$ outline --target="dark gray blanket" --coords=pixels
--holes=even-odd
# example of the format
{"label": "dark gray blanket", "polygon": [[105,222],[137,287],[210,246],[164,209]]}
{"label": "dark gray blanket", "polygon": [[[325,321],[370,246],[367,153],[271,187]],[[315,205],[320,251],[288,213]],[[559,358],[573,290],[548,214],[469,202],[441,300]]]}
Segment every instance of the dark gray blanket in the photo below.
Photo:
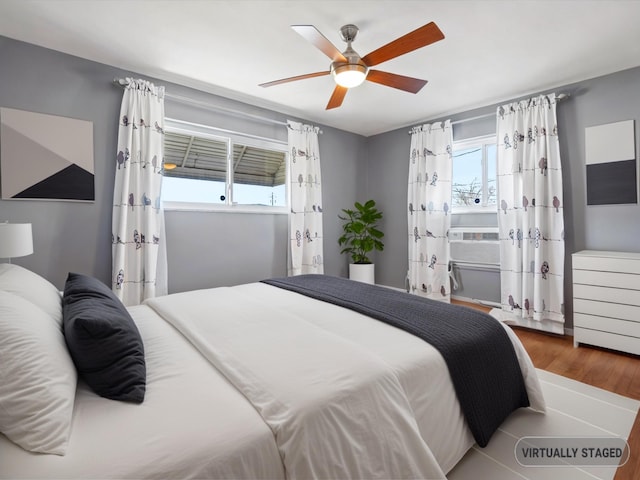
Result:
{"label": "dark gray blanket", "polygon": [[464,415],[478,445],[485,447],[492,435],[507,417],[517,408],[530,406],[523,378],[512,343],[503,327],[492,317],[482,312],[465,307],[447,304],[387,288],[330,276],[313,274],[292,277],[263,280],[267,284],[282,288],[353,310],[402,329],[425,340],[439,351],[446,361]]}

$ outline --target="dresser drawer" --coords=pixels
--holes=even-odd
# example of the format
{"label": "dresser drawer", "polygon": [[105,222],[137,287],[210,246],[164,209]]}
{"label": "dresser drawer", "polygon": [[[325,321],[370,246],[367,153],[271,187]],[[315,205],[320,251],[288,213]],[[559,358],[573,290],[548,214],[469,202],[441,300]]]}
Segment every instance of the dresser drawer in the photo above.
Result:
{"label": "dresser drawer", "polygon": [[640,340],[640,323],[630,321],[584,314],[578,313],[574,313],[574,327],[579,327],[622,335],[635,337]]}
{"label": "dresser drawer", "polygon": [[623,304],[627,305],[640,306],[640,290],[633,290],[578,284],[574,283],[573,287],[574,293],[574,299],[588,299],[606,302]]}
{"label": "dresser drawer", "polygon": [[572,254],[573,270],[589,270],[607,272],[616,272],[623,273],[640,274],[640,258],[637,258],[638,254],[631,258],[624,258],[622,255],[618,256],[603,256]]}
{"label": "dresser drawer", "polygon": [[609,317],[636,322],[640,322],[640,306],[636,306],[595,301],[586,299],[576,298],[574,301],[574,313],[590,314],[592,315],[604,317]]}
{"label": "dresser drawer", "polygon": [[573,270],[573,283],[577,284],[596,285],[635,290],[640,290],[640,275],[625,273],[619,273],[599,271],[583,270]]}
{"label": "dresser drawer", "polygon": [[582,343],[600,346],[637,355],[640,355],[640,339],[638,338],[611,333],[587,329],[580,327],[574,327],[574,344]]}

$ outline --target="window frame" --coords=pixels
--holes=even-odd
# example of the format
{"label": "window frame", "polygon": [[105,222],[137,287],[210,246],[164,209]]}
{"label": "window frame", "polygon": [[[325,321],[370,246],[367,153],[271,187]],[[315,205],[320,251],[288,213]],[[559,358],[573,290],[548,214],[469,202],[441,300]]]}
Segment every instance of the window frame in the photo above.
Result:
{"label": "window frame", "polygon": [[[225,141],[227,145],[226,174],[225,185],[225,203],[197,202],[189,202],[172,200],[168,201],[161,198],[163,209],[169,211],[201,211],[230,213],[288,214],[290,209],[290,157],[288,143],[284,141],[237,132],[207,125],[184,121],[165,117],[165,131],[187,135],[194,135],[219,141]],[[233,202],[233,186],[234,182],[233,175],[233,150],[236,143],[256,148],[268,149],[284,153],[286,170],[285,177],[285,195],[286,205],[282,206],[254,205],[239,204]]]}
{"label": "window frame", "polygon": [[[458,140],[453,142],[452,149],[452,162],[455,162],[455,151],[469,148],[478,147],[482,148],[482,163],[481,167],[482,171],[482,198],[484,202],[488,197],[488,160],[487,155],[488,147],[492,145],[496,146],[496,158],[497,156],[497,135],[492,134]],[[475,206],[455,206],[452,199],[452,205],[451,214],[488,213],[498,213],[497,196],[497,170],[495,174],[496,188],[496,204],[483,204]],[[451,184],[453,189],[454,180],[452,172]],[[496,168],[497,166],[497,157],[496,159]]]}

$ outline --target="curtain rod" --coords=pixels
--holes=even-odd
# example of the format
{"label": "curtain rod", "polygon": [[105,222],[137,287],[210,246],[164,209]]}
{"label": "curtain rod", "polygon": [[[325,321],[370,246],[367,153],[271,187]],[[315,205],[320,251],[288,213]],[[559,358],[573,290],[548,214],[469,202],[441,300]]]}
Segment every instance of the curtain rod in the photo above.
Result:
{"label": "curtain rod", "polygon": [[[196,100],[186,97],[165,92],[165,98],[181,103],[193,105],[203,108],[217,111],[234,116],[251,119],[252,120],[265,123],[287,126],[287,122],[275,120],[270,118],[248,113],[229,108],[224,107],[206,102]],[[112,83],[124,88],[128,83],[126,79],[122,79],[114,78]]]}
{"label": "curtain rod", "polygon": [[[454,121],[451,122],[451,125],[455,125],[484,118],[492,117],[496,115],[496,113],[490,113],[477,116]],[[569,98],[570,94],[565,93],[561,93],[556,95],[555,100],[560,101]],[[411,130],[407,133],[412,134]]]}

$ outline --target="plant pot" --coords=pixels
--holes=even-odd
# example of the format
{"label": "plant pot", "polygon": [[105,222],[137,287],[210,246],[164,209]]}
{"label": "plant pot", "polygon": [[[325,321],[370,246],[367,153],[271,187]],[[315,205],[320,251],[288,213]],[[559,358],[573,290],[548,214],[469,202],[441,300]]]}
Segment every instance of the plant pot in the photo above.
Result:
{"label": "plant pot", "polygon": [[349,265],[349,278],[352,280],[359,281],[364,283],[375,284],[375,266],[373,263],[369,264],[353,264],[353,263]]}

